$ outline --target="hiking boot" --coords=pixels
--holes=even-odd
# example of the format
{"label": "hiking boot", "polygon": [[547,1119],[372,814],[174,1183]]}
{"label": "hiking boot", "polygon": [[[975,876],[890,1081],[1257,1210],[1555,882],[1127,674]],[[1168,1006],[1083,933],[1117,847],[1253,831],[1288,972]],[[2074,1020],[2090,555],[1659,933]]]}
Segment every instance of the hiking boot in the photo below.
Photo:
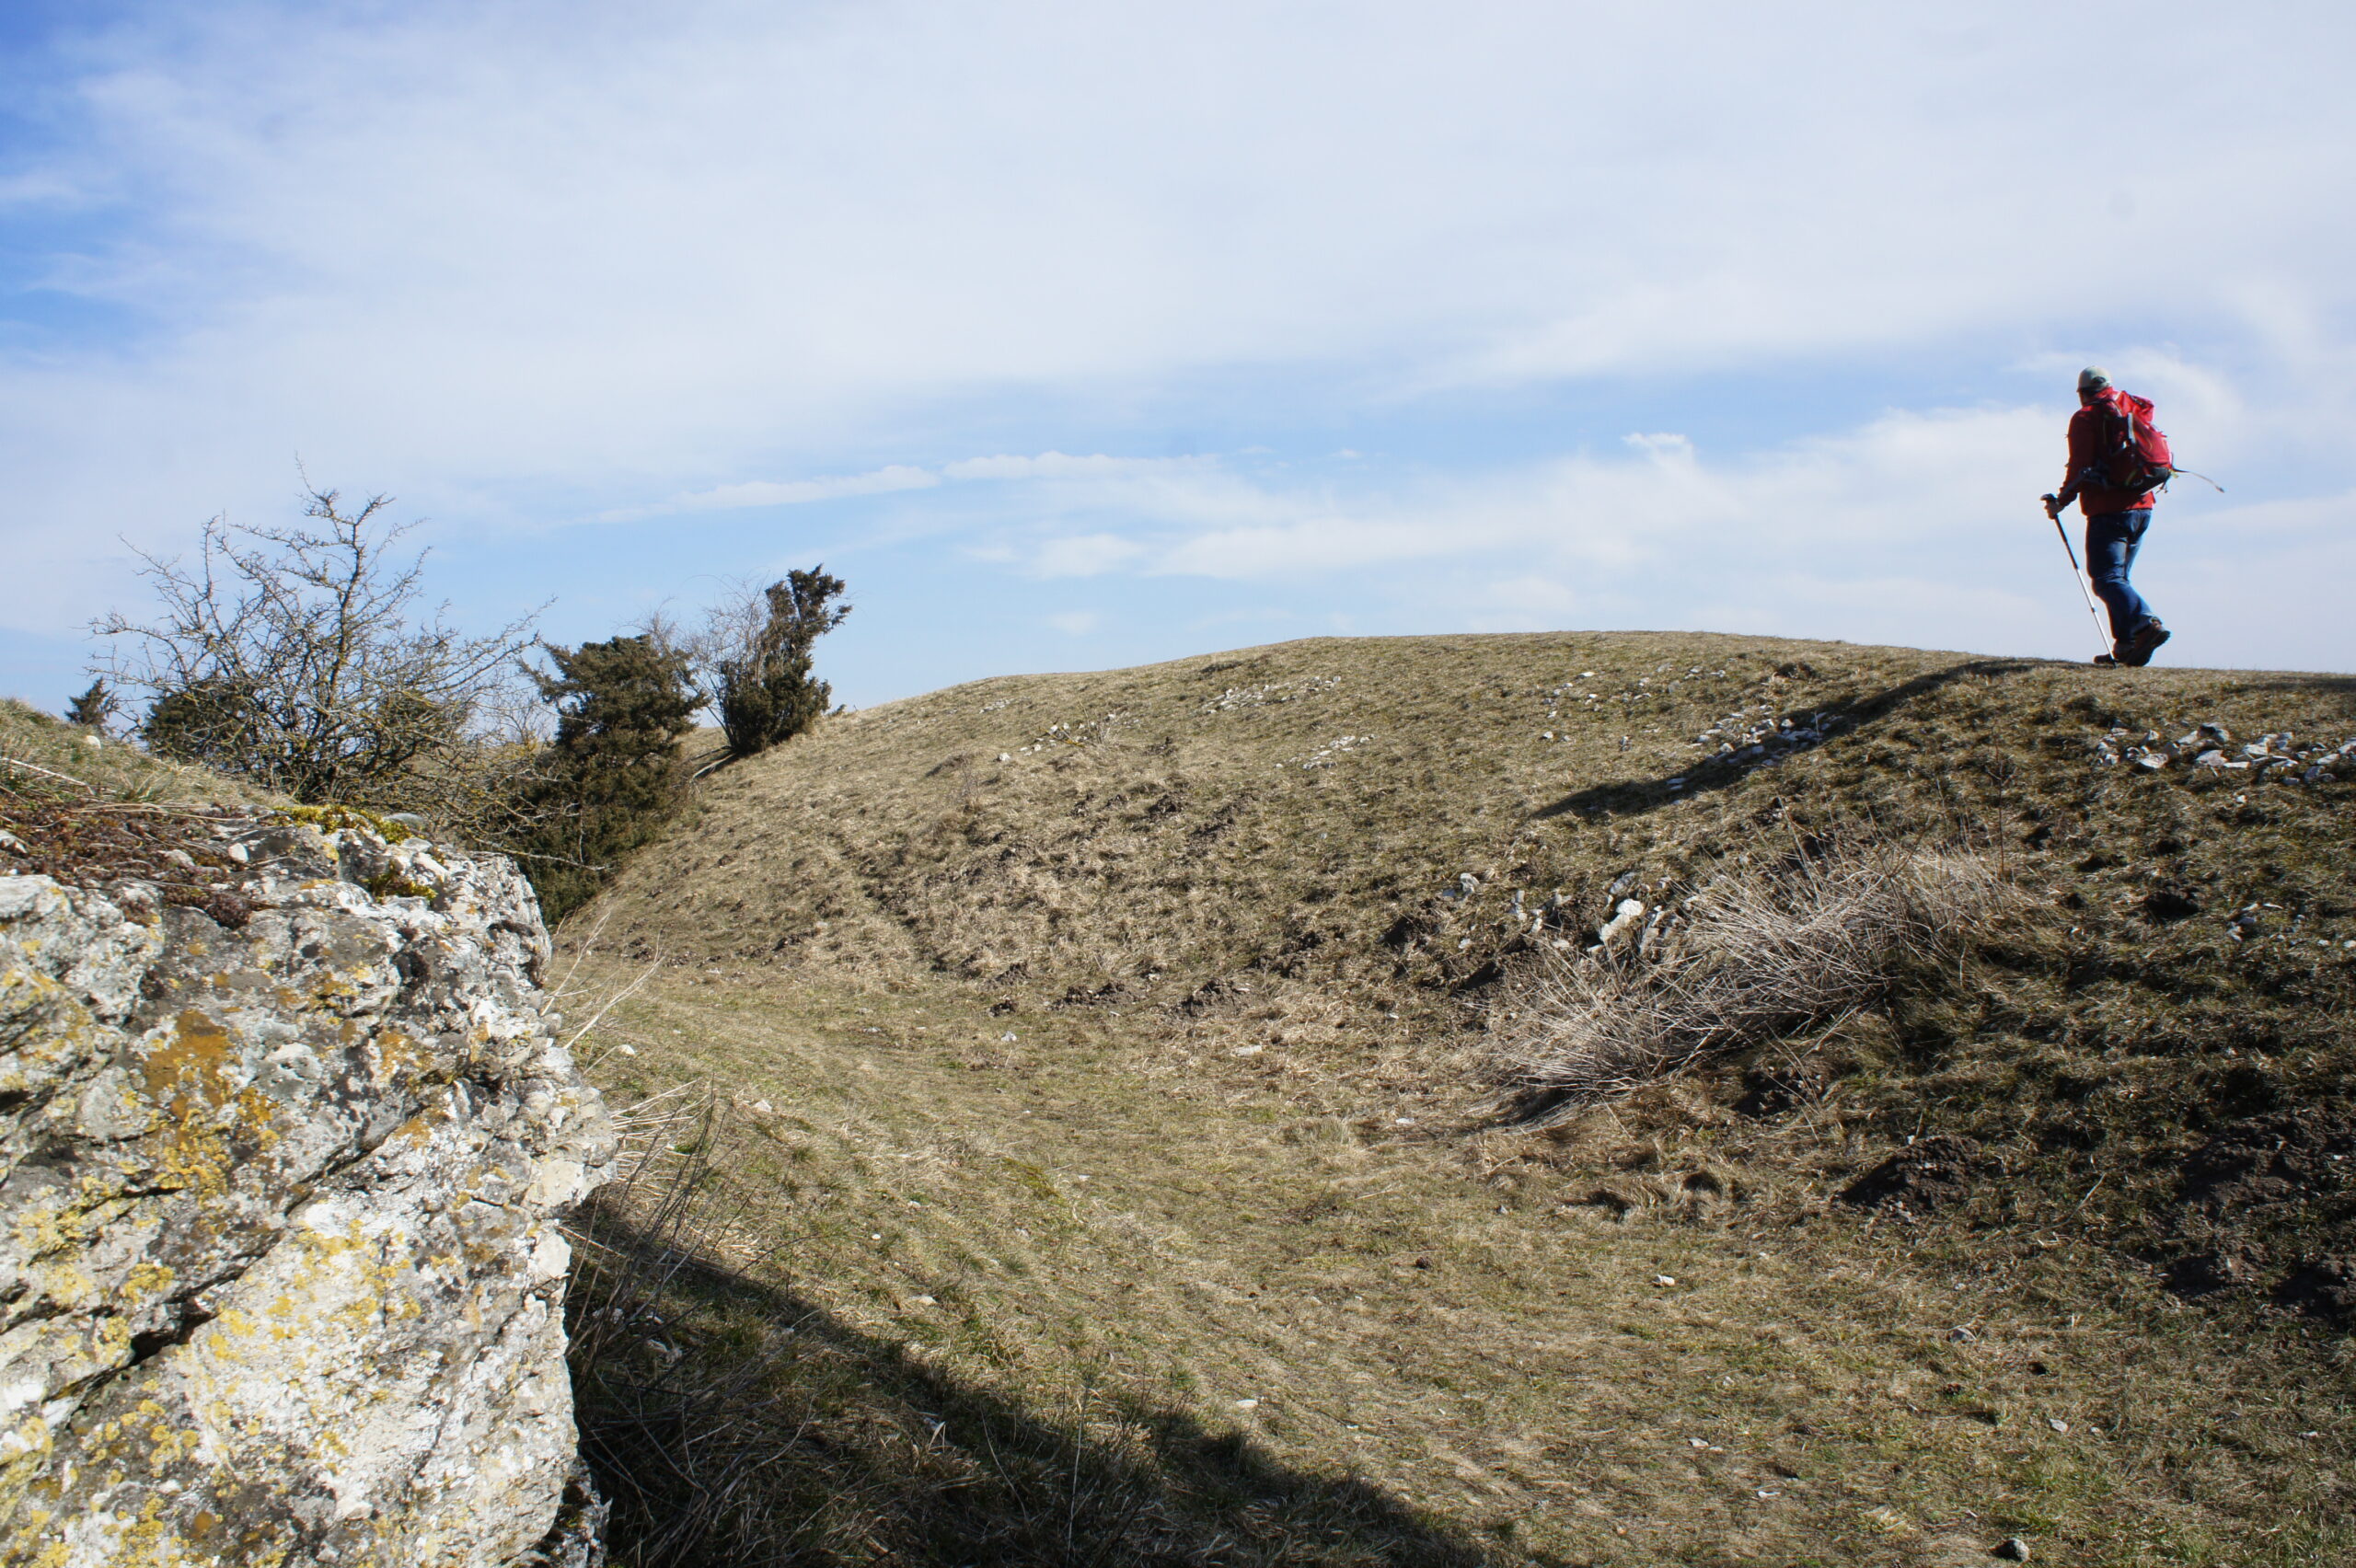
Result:
{"label": "hiking boot", "polygon": [[2095,655],[2091,662],[2096,667],[2108,668],[2117,667],[2120,662],[2111,652]]}
{"label": "hiking boot", "polygon": [[2133,667],[2142,667],[2148,664],[2153,653],[2170,638],[2171,634],[2156,618],[2145,622],[2118,649],[2117,655],[2119,663]]}

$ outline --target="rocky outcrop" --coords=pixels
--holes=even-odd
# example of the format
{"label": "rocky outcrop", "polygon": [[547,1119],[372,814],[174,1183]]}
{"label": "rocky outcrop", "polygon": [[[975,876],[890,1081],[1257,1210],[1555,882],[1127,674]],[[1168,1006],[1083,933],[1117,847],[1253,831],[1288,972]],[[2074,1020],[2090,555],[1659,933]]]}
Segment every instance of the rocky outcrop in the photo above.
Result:
{"label": "rocky outcrop", "polygon": [[56,1568],[129,1563],[481,1565],[594,1560],[596,1505],[578,1475],[560,1303],[570,1253],[557,1219],[605,1177],[615,1146],[604,1107],[555,1039],[539,981],[549,945],[531,891],[509,864],[345,828],[219,819],[191,824],[192,860],[237,869],[238,899],[177,907],[139,880],[81,888],[29,873],[0,877],[0,1562]]}

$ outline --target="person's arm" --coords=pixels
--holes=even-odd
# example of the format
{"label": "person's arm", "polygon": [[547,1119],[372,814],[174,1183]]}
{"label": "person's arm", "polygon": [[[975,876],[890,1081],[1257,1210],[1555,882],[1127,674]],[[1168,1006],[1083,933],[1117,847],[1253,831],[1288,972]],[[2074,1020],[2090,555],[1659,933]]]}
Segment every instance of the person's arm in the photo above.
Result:
{"label": "person's arm", "polygon": [[2075,500],[2081,490],[2081,477],[2091,461],[2091,454],[2085,450],[2089,443],[2088,422],[2083,409],[2072,417],[2067,432],[2068,457],[2063,480],[2058,491],[2045,497],[2049,516],[2057,519],[2062,512]]}

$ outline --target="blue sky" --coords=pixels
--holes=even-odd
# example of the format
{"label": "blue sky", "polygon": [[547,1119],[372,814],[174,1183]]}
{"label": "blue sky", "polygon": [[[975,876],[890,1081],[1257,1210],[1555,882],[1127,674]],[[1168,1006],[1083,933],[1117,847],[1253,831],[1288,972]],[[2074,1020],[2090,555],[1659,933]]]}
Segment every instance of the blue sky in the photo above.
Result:
{"label": "blue sky", "polygon": [[991,673],[1123,664],[1301,635],[1560,628],[1690,628],[2085,657],[2092,636],[2037,496],[2056,482],[2072,375],[2091,360],[2156,399],[2182,461],[2226,484],[2167,496],[2137,579],[2177,630],[2176,663],[2355,668],[2356,487],[2344,455],[2356,401],[2356,15],[2343,6],[1431,5],[733,4],[17,4],[0,20],[0,688],[52,705],[79,685],[89,617],[140,599],[127,546],[179,550],[211,514],[271,523],[294,510],[297,455],[318,481],[398,497],[459,619],[487,628],[551,596],[550,637],[600,637],[660,608],[689,616],[725,582],[820,560],[850,582],[857,612],[826,647],[837,694],[860,705]]}

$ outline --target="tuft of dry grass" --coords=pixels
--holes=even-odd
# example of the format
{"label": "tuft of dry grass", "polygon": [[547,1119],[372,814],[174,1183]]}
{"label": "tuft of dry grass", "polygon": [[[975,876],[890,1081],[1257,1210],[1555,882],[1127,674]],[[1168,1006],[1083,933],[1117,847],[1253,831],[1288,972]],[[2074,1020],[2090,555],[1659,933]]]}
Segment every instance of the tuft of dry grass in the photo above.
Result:
{"label": "tuft of dry grass", "polygon": [[[1634,933],[1633,928],[1571,958],[1550,951],[1518,988],[1495,1043],[1496,1066],[1519,1119],[1543,1125],[1599,1099],[1623,1094],[1703,1061],[1820,1031],[1882,999],[1901,975],[1936,968],[1952,958],[2003,909],[2018,906],[1985,856],[1962,848],[1840,841],[1800,850],[1763,867],[1736,864]],[[1645,913],[1640,904],[1627,906],[1626,922]]]}
{"label": "tuft of dry grass", "polygon": [[710,1303],[717,1286],[723,1296],[728,1242],[745,1231],[716,1179],[714,1156],[725,1135],[725,1103],[707,1091],[691,1097],[670,1090],[619,1114],[629,1147],[623,1177],[595,1195],[572,1223],[576,1260],[567,1296],[570,1365],[581,1451],[608,1509],[606,1535],[626,1543],[631,1566],[772,1562],[790,1549],[798,1522],[764,1474],[807,1428],[773,1391],[774,1371],[792,1325],[754,1320],[724,1324]]}

